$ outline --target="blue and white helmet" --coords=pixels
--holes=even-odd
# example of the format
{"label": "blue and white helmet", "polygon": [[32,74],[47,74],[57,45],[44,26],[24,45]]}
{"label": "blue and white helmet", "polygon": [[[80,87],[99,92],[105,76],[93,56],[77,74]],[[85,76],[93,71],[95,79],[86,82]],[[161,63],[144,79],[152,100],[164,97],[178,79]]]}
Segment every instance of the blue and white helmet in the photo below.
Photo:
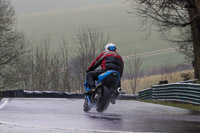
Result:
{"label": "blue and white helmet", "polygon": [[107,45],[106,43],[105,50],[106,51],[116,51],[116,45],[113,43],[108,43]]}

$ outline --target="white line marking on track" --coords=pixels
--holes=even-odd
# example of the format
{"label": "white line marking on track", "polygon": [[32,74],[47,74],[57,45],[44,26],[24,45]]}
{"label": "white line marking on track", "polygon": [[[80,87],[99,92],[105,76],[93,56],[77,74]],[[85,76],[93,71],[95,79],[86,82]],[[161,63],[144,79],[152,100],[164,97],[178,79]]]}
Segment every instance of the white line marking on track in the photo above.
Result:
{"label": "white line marking on track", "polygon": [[81,129],[65,128],[53,127],[43,126],[31,125],[23,124],[13,123],[0,121],[0,124],[14,126],[27,127],[36,128],[47,129],[60,130],[73,131],[82,132],[86,132],[101,133],[135,133],[137,132],[122,131],[117,131],[101,130],[85,129]]}
{"label": "white line marking on track", "polygon": [[8,101],[7,97],[6,99],[3,99],[2,102],[4,102],[0,105],[0,109],[2,109],[7,105]]}

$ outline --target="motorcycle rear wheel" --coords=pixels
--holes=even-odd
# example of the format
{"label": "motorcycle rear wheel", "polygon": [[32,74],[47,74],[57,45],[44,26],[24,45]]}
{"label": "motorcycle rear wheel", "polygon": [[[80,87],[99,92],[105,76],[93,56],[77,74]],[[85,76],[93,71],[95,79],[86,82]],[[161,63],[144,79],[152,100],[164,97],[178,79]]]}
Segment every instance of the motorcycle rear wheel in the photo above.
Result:
{"label": "motorcycle rear wheel", "polygon": [[110,103],[111,96],[111,92],[105,85],[104,88],[103,93],[99,100],[97,104],[96,109],[97,112],[101,112],[105,111],[108,107]]}

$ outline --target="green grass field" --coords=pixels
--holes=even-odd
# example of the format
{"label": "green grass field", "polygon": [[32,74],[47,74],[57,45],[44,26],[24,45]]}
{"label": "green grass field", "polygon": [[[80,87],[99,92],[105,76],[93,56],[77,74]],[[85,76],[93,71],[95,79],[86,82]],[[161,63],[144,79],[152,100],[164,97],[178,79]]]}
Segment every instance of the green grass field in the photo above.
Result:
{"label": "green grass field", "polygon": [[[45,39],[49,36],[51,39],[51,43],[52,49],[56,49],[61,42],[63,35],[67,40],[72,49],[74,46],[74,42],[73,40],[78,32],[80,27],[84,25],[93,26],[98,26],[103,31],[105,35],[109,34],[110,38],[110,42],[116,43],[118,47],[118,51],[122,56],[126,56],[130,54],[134,54],[135,52],[139,53],[156,50],[169,48],[174,46],[164,41],[159,38],[159,33],[152,31],[152,33],[148,40],[145,40],[145,36],[146,32],[142,31],[140,18],[132,16],[125,11],[129,10],[128,6],[121,3],[125,0],[121,0],[109,1],[103,0],[102,3],[106,1],[106,4],[95,5],[94,2],[92,6],[85,6],[81,8],[68,8],[64,9],[48,11],[39,13],[21,14],[17,14],[17,25],[19,30],[24,32],[29,39],[37,41]],[[184,58],[183,56],[176,52],[175,53],[163,54],[153,56],[145,57],[143,58],[144,66],[150,67],[159,66],[163,63],[162,61],[166,59],[170,59],[174,64],[178,64],[182,62]],[[66,6],[70,7],[70,5]]]}

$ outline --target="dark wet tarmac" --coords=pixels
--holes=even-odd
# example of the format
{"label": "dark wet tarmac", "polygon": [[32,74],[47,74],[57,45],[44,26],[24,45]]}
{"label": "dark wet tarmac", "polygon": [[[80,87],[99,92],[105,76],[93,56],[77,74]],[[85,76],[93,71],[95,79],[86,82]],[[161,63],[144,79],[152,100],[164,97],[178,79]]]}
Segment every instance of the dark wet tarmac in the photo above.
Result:
{"label": "dark wet tarmac", "polygon": [[110,105],[107,111],[103,113],[97,113],[94,108],[88,113],[82,112],[83,100],[77,99],[26,99],[21,98],[17,99],[7,99],[8,103],[0,109],[0,132],[3,133],[36,133],[34,132],[41,133],[86,133],[90,132],[99,133],[114,133],[149,132],[175,132],[173,133],[192,132],[196,133],[200,132],[200,113],[197,111],[193,111],[172,107],[139,102],[137,101],[124,101],[118,100],[116,105]]}

